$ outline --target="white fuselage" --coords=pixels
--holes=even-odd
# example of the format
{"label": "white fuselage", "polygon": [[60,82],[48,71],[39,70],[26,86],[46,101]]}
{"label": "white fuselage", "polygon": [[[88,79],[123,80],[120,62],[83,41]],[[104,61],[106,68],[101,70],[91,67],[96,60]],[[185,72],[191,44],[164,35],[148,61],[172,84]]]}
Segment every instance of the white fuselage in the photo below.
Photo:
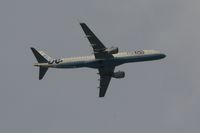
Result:
{"label": "white fuselage", "polygon": [[59,60],[54,60],[50,63],[44,63],[36,64],[36,66],[50,67],[55,68],[75,68],[84,67],[97,68],[113,66],[117,66],[125,63],[134,62],[148,61],[152,60],[156,60],[161,59],[165,57],[166,56],[158,51],[152,50],[138,50],[140,51],[126,52],[122,52],[115,54],[113,54],[113,58],[103,59],[95,59],[94,55],[77,57],[58,59]]}

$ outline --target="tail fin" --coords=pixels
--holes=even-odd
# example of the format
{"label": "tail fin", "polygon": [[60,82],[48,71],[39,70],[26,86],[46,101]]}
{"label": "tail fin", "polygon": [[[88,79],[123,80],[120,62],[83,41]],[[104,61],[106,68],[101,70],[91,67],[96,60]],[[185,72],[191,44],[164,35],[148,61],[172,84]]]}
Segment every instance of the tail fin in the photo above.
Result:
{"label": "tail fin", "polygon": [[[31,49],[39,64],[40,63],[47,63],[51,60],[53,59],[42,51],[37,51],[35,48],[31,47]],[[39,72],[39,80],[41,80],[44,76],[46,73],[48,69],[47,67],[41,67],[40,65]]]}

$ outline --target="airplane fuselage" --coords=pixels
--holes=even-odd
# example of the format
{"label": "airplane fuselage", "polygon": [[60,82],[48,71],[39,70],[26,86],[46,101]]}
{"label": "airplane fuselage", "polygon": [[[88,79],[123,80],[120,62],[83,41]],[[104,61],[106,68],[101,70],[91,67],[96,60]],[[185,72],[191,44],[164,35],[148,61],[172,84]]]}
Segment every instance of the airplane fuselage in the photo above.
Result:
{"label": "airplane fuselage", "polygon": [[156,60],[161,59],[165,57],[166,56],[158,51],[152,50],[138,50],[140,51],[126,52],[120,52],[116,54],[115,55],[114,53],[112,58],[104,59],[95,59],[95,55],[76,57],[70,58],[66,58],[54,60],[50,61],[52,62],[44,63],[38,63],[34,65],[36,66],[40,66],[54,68],[77,68],[86,67],[99,69],[98,68],[113,66],[117,66],[121,65],[125,63],[137,62],[146,61]]}

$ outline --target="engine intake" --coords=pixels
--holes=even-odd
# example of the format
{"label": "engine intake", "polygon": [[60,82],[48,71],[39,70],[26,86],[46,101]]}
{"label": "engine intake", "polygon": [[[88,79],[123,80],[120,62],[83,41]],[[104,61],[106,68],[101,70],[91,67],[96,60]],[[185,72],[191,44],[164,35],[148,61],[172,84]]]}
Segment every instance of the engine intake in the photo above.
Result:
{"label": "engine intake", "polygon": [[124,78],[125,76],[125,72],[121,71],[117,71],[119,72],[114,72],[112,76],[114,78],[119,78],[117,79],[121,78]]}
{"label": "engine intake", "polygon": [[119,51],[118,47],[112,47],[105,50],[110,54],[117,54]]}

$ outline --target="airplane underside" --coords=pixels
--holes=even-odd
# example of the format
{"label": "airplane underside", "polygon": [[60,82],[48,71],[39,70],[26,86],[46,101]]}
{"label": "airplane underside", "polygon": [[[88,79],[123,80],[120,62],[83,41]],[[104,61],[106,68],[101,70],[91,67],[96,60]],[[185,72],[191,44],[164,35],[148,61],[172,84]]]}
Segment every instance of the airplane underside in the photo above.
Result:
{"label": "airplane underside", "polygon": [[141,56],[137,56],[127,57],[123,57],[107,59],[102,59],[87,61],[72,62],[60,64],[55,67],[57,68],[77,68],[86,67],[98,69],[99,68],[109,67],[113,67],[121,65],[127,63],[139,62],[146,61],[150,61],[159,59],[164,57],[164,55],[160,54],[154,54],[156,55],[148,56],[150,55],[146,56],[145,55]]}

